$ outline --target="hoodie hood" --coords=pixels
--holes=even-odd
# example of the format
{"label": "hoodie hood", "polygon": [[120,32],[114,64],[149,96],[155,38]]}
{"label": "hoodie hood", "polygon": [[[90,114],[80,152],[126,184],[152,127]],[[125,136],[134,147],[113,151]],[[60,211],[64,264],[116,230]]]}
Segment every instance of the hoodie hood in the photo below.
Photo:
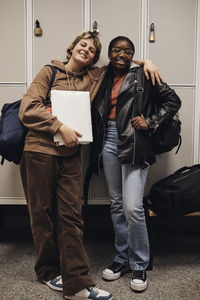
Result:
{"label": "hoodie hood", "polygon": [[[51,62],[52,66],[56,67],[58,69],[62,72],[66,73],[66,69],[65,67],[67,64],[67,62],[61,62],[56,60],[52,60]],[[84,69],[80,72],[69,72],[68,70],[68,74],[69,74],[75,77],[82,77],[87,74],[88,74],[88,70],[86,69]]]}

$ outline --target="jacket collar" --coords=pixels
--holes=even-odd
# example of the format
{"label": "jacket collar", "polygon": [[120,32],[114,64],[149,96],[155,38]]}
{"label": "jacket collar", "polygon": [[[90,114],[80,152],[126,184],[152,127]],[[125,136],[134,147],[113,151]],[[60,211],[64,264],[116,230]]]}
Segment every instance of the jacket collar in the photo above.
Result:
{"label": "jacket collar", "polygon": [[124,80],[120,89],[119,94],[120,95],[125,91],[128,89],[130,89],[132,86],[137,85],[138,80],[137,82],[135,74],[135,68],[130,68],[127,74],[128,75],[126,75]]}

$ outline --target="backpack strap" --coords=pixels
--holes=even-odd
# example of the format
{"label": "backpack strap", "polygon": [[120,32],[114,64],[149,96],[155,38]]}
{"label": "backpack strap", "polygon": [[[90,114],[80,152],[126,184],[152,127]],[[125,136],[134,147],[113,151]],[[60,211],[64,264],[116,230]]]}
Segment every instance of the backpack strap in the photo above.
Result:
{"label": "backpack strap", "polygon": [[57,68],[51,65],[47,65],[49,64],[45,65],[45,66],[49,66],[51,68],[52,72],[51,83],[50,81],[49,89],[47,93],[47,97],[48,99],[48,95],[51,89],[55,79],[57,71]]}
{"label": "backpack strap", "polygon": [[137,111],[140,116],[142,113],[142,105],[144,89],[144,82],[143,71],[141,67],[140,67],[136,69],[136,80],[138,81],[136,89],[137,95]]}

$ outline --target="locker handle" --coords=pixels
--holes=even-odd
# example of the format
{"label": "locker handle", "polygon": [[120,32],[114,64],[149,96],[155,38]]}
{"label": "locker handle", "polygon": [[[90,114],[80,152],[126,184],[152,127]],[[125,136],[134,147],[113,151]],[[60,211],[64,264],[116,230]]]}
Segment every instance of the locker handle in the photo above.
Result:
{"label": "locker handle", "polygon": [[153,42],[151,43],[155,42],[155,27],[154,23],[151,23],[150,28],[149,38],[149,42]]}
{"label": "locker handle", "polygon": [[94,21],[92,26],[92,30],[94,34],[95,33],[98,34],[99,32],[98,24],[97,21]]}
{"label": "locker handle", "polygon": [[35,27],[34,32],[35,36],[41,36],[42,34],[42,30],[40,26],[40,24],[38,20],[36,20],[35,23]]}

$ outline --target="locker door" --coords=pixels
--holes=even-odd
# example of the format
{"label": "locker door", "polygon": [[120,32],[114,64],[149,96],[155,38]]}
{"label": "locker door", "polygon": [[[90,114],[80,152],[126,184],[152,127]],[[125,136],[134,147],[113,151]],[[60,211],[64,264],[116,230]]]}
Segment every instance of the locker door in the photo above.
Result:
{"label": "locker door", "polygon": [[[0,0],[0,32],[1,40],[0,71],[0,111],[4,103],[12,102],[21,98],[25,91],[26,85],[26,75],[25,71],[26,65],[26,41],[25,32],[26,34],[25,25],[26,21],[25,16],[26,13],[25,8],[25,0]],[[0,203],[9,204],[12,200],[12,198],[23,199],[24,195],[21,183],[21,180],[19,172],[19,167],[6,161],[2,167],[0,164],[0,182],[1,186],[0,193]]]}
{"label": "locker door", "polygon": [[136,0],[128,0],[122,1],[108,0],[92,0],[92,22],[97,21],[99,28],[99,36],[102,42],[102,53],[101,57],[100,64],[108,64],[107,52],[108,46],[110,41],[115,37],[121,35],[129,37],[133,42],[135,46],[136,50],[135,54],[135,58],[139,59],[140,47],[140,23],[141,9],[141,5],[140,1]]}
{"label": "locker door", "polygon": [[149,51],[149,57],[156,62],[159,67],[161,73],[166,82],[176,84],[194,84],[195,56],[196,20],[197,0],[167,0],[169,1],[161,0],[149,0],[149,28],[151,23],[154,23],[155,27],[155,43],[148,43]]}
{"label": "locker door", "polygon": [[[101,40],[102,44],[102,51],[101,58],[98,65],[103,65],[108,63],[107,52],[108,46],[110,41],[117,36],[121,35],[129,37],[133,42],[135,46],[136,50],[135,54],[135,58],[139,59],[140,47],[140,30],[141,8],[141,2],[136,0],[117,1],[113,0],[102,0],[100,1],[96,0],[92,0],[92,18],[91,23],[97,21],[99,29],[99,36]],[[90,204],[105,204],[109,203],[108,198],[108,193],[104,177],[103,170],[100,176],[93,176],[92,181],[90,192]]]}
{"label": "locker door", "polygon": [[0,71],[0,82],[25,82],[25,31],[24,27],[25,21],[25,4],[24,0],[0,0],[0,32],[1,40]]}
{"label": "locker door", "polygon": [[55,59],[63,61],[66,59],[66,49],[71,42],[82,30],[82,18],[83,13],[82,0],[60,0],[56,1],[52,0],[33,0],[33,18],[34,24],[38,20],[43,31],[42,36],[34,36],[33,45],[33,69],[34,76],[40,70],[43,65],[50,63],[52,59]]}
{"label": "locker door", "polygon": [[155,26],[155,43],[149,43],[147,35],[147,48],[150,58],[155,61],[159,68],[164,80],[176,91],[182,101],[182,106],[180,110],[180,118],[182,122],[182,144],[179,152],[175,156],[175,149],[169,153],[157,156],[157,163],[153,165],[150,169],[148,180],[147,189],[156,181],[170,174],[179,168],[185,165],[191,165],[193,161],[194,111],[195,80],[194,76],[195,72],[196,24],[196,16],[197,0],[179,0],[175,1],[171,0],[167,1],[161,0],[149,0],[149,27],[152,22]]}

